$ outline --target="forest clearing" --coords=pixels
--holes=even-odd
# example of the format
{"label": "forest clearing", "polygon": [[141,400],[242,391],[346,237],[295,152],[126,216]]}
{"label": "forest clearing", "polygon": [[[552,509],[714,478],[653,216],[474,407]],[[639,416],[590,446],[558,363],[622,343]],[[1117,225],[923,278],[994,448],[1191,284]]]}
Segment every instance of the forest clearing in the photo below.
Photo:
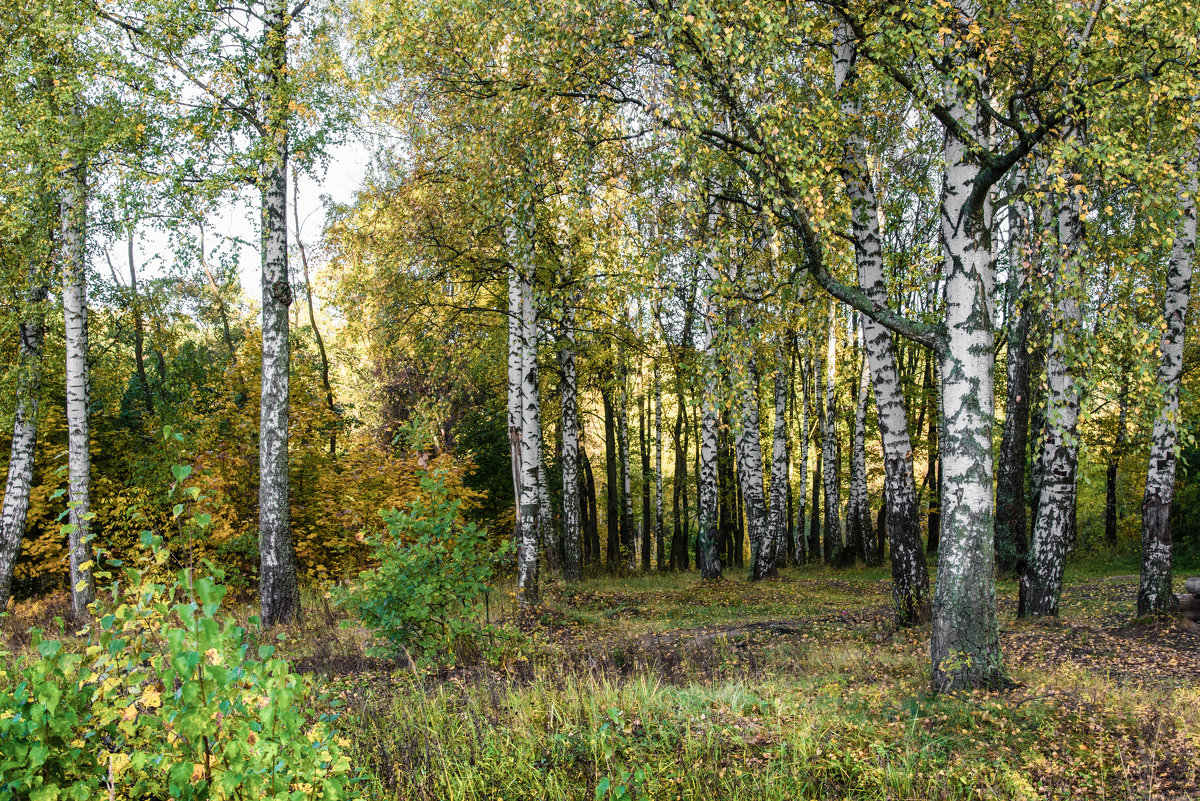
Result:
{"label": "forest clearing", "polygon": [[1200,7],[1195,0],[823,0],[777,3],[749,0],[0,0],[0,470],[0,801],[211,799],[1200,799],[1200,341],[1189,319],[1200,185]]}

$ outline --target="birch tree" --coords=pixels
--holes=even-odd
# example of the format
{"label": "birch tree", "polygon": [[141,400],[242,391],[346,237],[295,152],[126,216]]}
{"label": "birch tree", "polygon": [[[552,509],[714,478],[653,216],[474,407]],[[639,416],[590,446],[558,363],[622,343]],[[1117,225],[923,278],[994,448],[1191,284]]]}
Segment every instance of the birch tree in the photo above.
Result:
{"label": "birch tree", "polygon": [[[1025,500],[1025,481],[1030,403],[1029,337],[1031,308],[1029,279],[1038,270],[1034,262],[1038,250],[1034,222],[1028,202],[1019,193],[1010,207],[1015,254],[1009,267],[1009,286],[1008,333],[1006,345],[1006,387],[1005,416],[997,471],[996,510],[994,541],[998,570],[1013,575],[1019,570],[1028,546]],[[1029,174],[1028,168],[1022,168],[1022,177]]]}
{"label": "birch tree", "polygon": [[701,407],[702,427],[699,445],[699,498],[697,555],[702,577],[709,580],[721,578],[722,570],[717,548],[719,533],[719,493],[717,469],[719,422],[719,375],[716,362],[717,354],[714,333],[715,315],[712,281],[715,267],[708,265],[710,279],[704,295],[703,323],[700,346],[704,367],[704,383]]}
{"label": "birch tree", "polygon": [[1150,456],[1142,507],[1142,562],[1137,607],[1139,616],[1175,614],[1178,608],[1177,600],[1172,591],[1172,547],[1170,519],[1178,452],[1180,378],[1183,364],[1183,351],[1197,233],[1196,202],[1199,163],[1193,143],[1186,164],[1185,182],[1179,193],[1179,216],[1167,271],[1163,310],[1163,329],[1157,378],[1160,403],[1153,426]]}
{"label": "birch tree", "polygon": [[[884,495],[888,534],[892,544],[893,609],[898,626],[913,625],[928,618],[929,579],[921,542],[918,507],[906,403],[896,365],[891,330],[865,313],[862,318],[864,348],[869,360],[883,449],[885,480]],[[882,308],[889,302],[884,281],[878,202],[866,157],[866,146],[861,127],[854,123],[844,142],[845,155],[841,173],[851,205],[851,221],[859,286],[871,303]],[[862,109],[858,86],[858,42],[849,22],[842,20],[835,33],[834,84],[841,98],[841,109],[851,121],[861,117]]]}
{"label": "birch tree", "polygon": [[[578,465],[579,454],[578,435],[577,386],[575,349],[574,300],[568,302],[564,312],[560,342],[559,357],[562,384],[561,391],[562,468],[563,508],[564,579],[568,581],[578,581],[582,579],[582,555],[580,520],[580,483]],[[659,457],[661,462],[661,439]],[[661,524],[659,531],[661,541]]]}
{"label": "birch tree", "polygon": [[787,409],[790,358],[782,345],[777,345],[775,351],[776,368],[773,379],[774,387],[774,412],[768,525],[770,532],[768,538],[772,553],[765,557],[770,559],[773,568],[780,561],[779,554],[786,546],[788,519],[789,475]]}
{"label": "birch tree", "polygon": [[840,451],[837,426],[836,367],[836,335],[837,323],[836,306],[831,304],[827,334],[825,366],[823,431],[822,446],[824,505],[824,533],[823,554],[826,565],[836,563],[843,558],[840,513]]}
{"label": "birch tree", "polygon": [[0,517],[0,611],[6,609],[10,597],[13,571],[24,535],[34,472],[34,463],[38,424],[48,291],[46,270],[42,263],[45,253],[34,252],[25,254],[28,264],[24,302],[18,330],[18,355],[16,379],[16,404],[8,469]]}
{"label": "birch tree", "polygon": [[88,393],[88,319],[86,243],[87,209],[87,176],[85,164],[76,160],[68,166],[60,193],[61,240],[63,272],[63,305],[65,332],[66,413],[68,432],[68,448],[69,522],[67,526],[72,604],[75,615],[84,615],[96,594],[91,568],[92,558],[90,523],[92,516],[90,498],[90,429]]}
{"label": "birch tree", "polygon": [[[1075,179],[1063,180],[1057,207],[1058,268],[1053,280],[1054,318],[1046,365],[1045,427],[1041,448],[1043,469],[1032,541],[1020,588],[1019,614],[1033,616],[1056,615],[1075,504],[1079,439],[1077,431],[1080,399],[1076,373],[1071,361],[1078,346],[1081,323],[1080,294],[1082,286],[1083,188]],[[1063,172],[1076,175],[1076,165],[1068,160]]]}

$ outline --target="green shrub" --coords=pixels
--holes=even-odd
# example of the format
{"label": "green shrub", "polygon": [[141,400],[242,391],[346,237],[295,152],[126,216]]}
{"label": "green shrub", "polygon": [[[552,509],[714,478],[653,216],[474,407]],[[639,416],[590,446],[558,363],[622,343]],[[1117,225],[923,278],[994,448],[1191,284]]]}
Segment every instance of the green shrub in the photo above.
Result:
{"label": "green shrub", "polygon": [[151,580],[169,556],[147,532],[143,538],[153,556],[142,569],[124,569],[126,589],[106,606],[102,600],[92,608],[97,617],[84,631],[87,645],[83,653],[70,653],[70,644],[34,635],[35,651],[15,664],[11,654],[0,654],[0,798],[45,801],[52,799],[337,799],[347,796],[349,766],[325,719],[313,712],[310,686],[265,644],[254,649],[244,629],[216,616],[225,590],[214,578],[195,578],[185,570],[170,585]]}
{"label": "green shrub", "polygon": [[450,663],[465,651],[477,651],[499,633],[487,617],[487,600],[498,560],[508,551],[507,541],[495,552],[489,544],[486,530],[458,518],[460,500],[449,500],[441,472],[421,478],[423,497],[414,502],[410,511],[382,511],[388,532],[370,539],[377,568],[361,573],[358,586],[344,599],[360,620],[386,643],[376,650],[386,656],[406,655],[420,666]]}

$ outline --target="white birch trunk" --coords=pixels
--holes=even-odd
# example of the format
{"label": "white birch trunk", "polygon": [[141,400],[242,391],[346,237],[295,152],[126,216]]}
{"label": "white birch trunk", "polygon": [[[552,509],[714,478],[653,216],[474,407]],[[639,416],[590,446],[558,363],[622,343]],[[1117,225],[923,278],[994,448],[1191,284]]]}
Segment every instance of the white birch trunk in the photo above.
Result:
{"label": "white birch trunk", "polygon": [[[887,531],[892,544],[893,606],[897,626],[911,626],[929,619],[929,579],[921,540],[912,454],[905,399],[896,366],[892,336],[887,328],[864,314],[863,335],[873,381],[884,457]],[[865,142],[857,127],[847,138],[845,165],[842,174],[852,206],[852,220],[859,285],[870,300],[882,309],[888,302],[884,281],[878,203],[866,158]],[[857,43],[847,24],[838,29],[835,51],[835,86],[852,90],[856,77]],[[842,100],[842,109],[853,119],[860,117],[860,103],[851,90]]]}
{"label": "white birch trunk", "polygon": [[261,619],[264,626],[292,622],[300,614],[295,558],[290,519],[288,443],[289,403],[289,307],[293,299],[288,272],[286,212],[287,200],[288,125],[287,44],[289,14],[285,2],[270,2],[264,10],[264,63],[267,73],[263,98],[267,109],[266,154],[260,168],[262,231],[262,346],[259,453],[259,538]]}
{"label": "white birch trunk", "polygon": [[559,352],[559,358],[562,377],[561,403],[563,515],[564,539],[564,578],[568,581],[578,581],[582,579],[582,553],[578,458],[578,423],[574,320],[574,299],[569,301],[564,314],[563,329],[563,344]]}
{"label": "white birch trunk", "polygon": [[786,352],[781,345],[776,348],[777,367],[774,377],[774,401],[773,442],[771,472],[769,513],[768,517],[770,552],[767,556],[773,569],[778,562],[781,550],[786,551],[788,516],[787,506],[789,477],[788,473],[787,422],[788,370],[789,364]]}
{"label": "white birch trunk", "polygon": [[719,375],[716,364],[716,348],[714,336],[715,309],[710,287],[706,297],[700,347],[703,355],[704,377],[701,436],[699,451],[699,494],[697,555],[702,578],[716,579],[721,577],[721,565],[717,552],[719,533],[718,438],[720,418],[718,408]]}
{"label": "white birch trunk", "polygon": [[[931,641],[932,682],[938,692],[965,687],[996,686],[1005,682],[999,645],[995,590],[993,532],[993,467],[994,267],[991,240],[992,211],[989,193],[974,194],[983,169],[976,154],[948,130],[945,136],[941,231],[946,256],[943,276],[946,340],[939,348],[941,372],[941,538]],[[976,96],[951,92],[946,102],[951,116],[981,144],[990,145],[990,126],[979,110]],[[969,0],[958,0],[959,25],[964,27],[974,19],[975,11]],[[981,74],[973,91],[986,87],[986,77]]]}
{"label": "white birch trunk", "polygon": [[854,434],[851,466],[850,525],[854,527],[856,534],[854,538],[861,550],[861,556],[867,565],[877,565],[874,539],[872,535],[867,484],[865,434],[867,409],[869,394],[869,381],[865,352],[860,363],[858,393],[855,417]]}
{"label": "white birch trunk", "polygon": [[1068,179],[1066,194],[1060,198],[1057,213],[1059,248],[1058,270],[1053,282],[1055,317],[1046,365],[1047,388],[1044,436],[1041,445],[1042,480],[1030,551],[1021,577],[1019,611],[1022,616],[1057,615],[1075,502],[1079,439],[1077,431],[1080,397],[1071,363],[1081,325],[1080,294],[1082,290],[1082,186]]}
{"label": "white birch trunk", "polygon": [[34,468],[44,339],[47,291],[45,271],[37,263],[38,255],[31,260],[23,314],[18,330],[18,352],[16,398],[12,441],[2,508],[0,512],[0,613],[6,609],[11,593],[11,580],[26,526]]}
{"label": "white birch trunk", "polygon": [[836,306],[831,306],[826,351],[825,408],[822,454],[823,464],[824,516],[824,559],[827,564],[842,558],[842,542],[839,504],[840,498],[839,452],[837,435],[836,374]]}
{"label": "white birch trunk", "polygon": [[88,605],[94,600],[95,590],[91,567],[92,555],[90,540],[90,446],[88,380],[88,319],[86,277],[86,236],[87,206],[86,175],[82,165],[77,165],[66,174],[61,196],[62,256],[64,275],[63,301],[65,330],[66,413],[68,433],[69,522],[68,526],[70,578],[73,611],[78,616],[86,615]]}
{"label": "white birch trunk", "polygon": [[[538,367],[537,308],[534,296],[532,252],[532,236],[527,236],[523,242],[526,257],[520,277],[521,303],[522,313],[521,317],[522,429],[520,442],[521,458],[520,533],[517,558],[518,578],[518,602],[522,608],[536,605],[539,600],[538,569],[542,497],[541,488],[541,453],[540,404],[538,382]],[[526,226],[531,227],[531,221],[526,221]]]}
{"label": "white birch trunk", "polygon": [[637,536],[633,513],[631,472],[630,463],[628,412],[628,377],[623,355],[621,358],[618,417],[618,441],[620,469],[620,478],[622,490],[622,530],[623,536],[622,547],[626,549],[627,566],[631,571],[637,568]]}
{"label": "white birch trunk", "polygon": [[741,413],[735,416],[735,444],[737,452],[737,478],[741,489],[745,512],[745,522],[751,549],[751,566],[749,578],[753,581],[775,574],[773,533],[768,520],[765,497],[765,478],[762,454],[758,397],[758,375],[755,361],[752,356],[746,363],[746,384],[742,391]]}
{"label": "white birch trunk", "polygon": [[522,477],[521,436],[523,428],[522,412],[523,406],[522,339],[522,288],[515,264],[518,255],[521,251],[521,226],[511,223],[506,228],[506,243],[510,259],[508,270],[508,344],[507,417],[514,498],[514,523],[513,546],[520,544],[521,518],[520,508]]}
{"label": "white birch trunk", "polygon": [[1158,372],[1158,388],[1163,402],[1154,422],[1146,485],[1143,500],[1143,552],[1138,598],[1139,616],[1176,614],[1178,610],[1177,600],[1172,591],[1172,547],[1170,516],[1178,454],[1178,430],[1180,414],[1180,379],[1182,370],[1184,340],[1197,229],[1195,198],[1197,190],[1197,160],[1194,152],[1188,165],[1189,173],[1187,185],[1180,198],[1181,217],[1176,227],[1176,236],[1168,268],[1164,301],[1164,329],[1160,345],[1161,356]]}
{"label": "white birch trunk", "polygon": [[810,421],[810,408],[809,387],[806,367],[802,365],[800,370],[803,404],[799,449],[800,458],[798,495],[797,500],[797,519],[798,523],[795,544],[795,560],[797,564],[804,564],[812,557],[808,552],[808,524],[805,513],[806,509],[808,461]]}

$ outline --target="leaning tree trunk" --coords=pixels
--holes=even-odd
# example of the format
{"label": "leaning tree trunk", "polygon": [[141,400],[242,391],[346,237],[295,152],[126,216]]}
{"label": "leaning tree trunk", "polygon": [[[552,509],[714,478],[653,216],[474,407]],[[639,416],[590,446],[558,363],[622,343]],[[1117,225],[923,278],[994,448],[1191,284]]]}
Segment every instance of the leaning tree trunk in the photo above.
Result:
{"label": "leaning tree trunk", "polygon": [[[886,526],[892,545],[893,609],[897,626],[910,626],[927,620],[929,615],[929,579],[921,541],[911,441],[902,384],[897,370],[893,339],[888,329],[870,317],[863,317],[864,345],[869,359],[884,454]],[[888,303],[883,270],[878,202],[866,160],[865,143],[861,134],[854,131],[847,139],[844,178],[852,205],[852,225],[859,284],[869,299],[882,308]],[[843,107],[854,118],[859,118],[859,102],[855,93],[857,46],[848,26],[842,26],[837,37],[835,80],[839,86],[850,83]]]}
{"label": "leaning tree trunk", "polygon": [[1177,461],[1180,391],[1186,316],[1190,297],[1190,288],[1197,227],[1195,200],[1197,189],[1197,161],[1194,154],[1189,165],[1188,189],[1180,196],[1181,219],[1177,225],[1175,241],[1168,268],[1164,301],[1164,329],[1160,346],[1161,355],[1158,373],[1158,388],[1163,401],[1154,423],[1146,486],[1143,499],[1142,562],[1138,599],[1138,616],[1177,614],[1178,602],[1172,591],[1172,546],[1170,516]]}
{"label": "leaning tree trunk", "polygon": [[86,176],[82,165],[76,165],[66,174],[61,196],[62,254],[64,274],[63,302],[65,327],[65,344],[66,412],[68,432],[69,538],[70,582],[74,614],[84,615],[95,596],[90,539],[90,442],[88,396],[88,320],[86,278],[86,227],[87,213]]}
{"label": "leaning tree trunk", "polygon": [[259,535],[261,620],[264,626],[292,622],[300,612],[295,556],[290,521],[288,442],[289,402],[289,306],[293,300],[288,271],[287,231],[288,95],[287,61],[288,13],[285,1],[268,2],[264,15],[264,54],[268,73],[265,97],[268,118],[266,155],[261,166],[262,218],[262,341],[259,456]]}
{"label": "leaning tree trunk", "polygon": [[762,456],[758,401],[758,377],[755,362],[752,356],[746,364],[746,385],[743,389],[741,413],[736,421],[737,474],[745,509],[745,516],[751,547],[751,567],[749,578],[753,581],[777,574],[774,563],[774,549],[773,532],[769,525],[764,492],[765,483]]}
{"label": "leaning tree trunk", "polygon": [[836,307],[831,307],[827,341],[823,449],[823,478],[825,499],[824,518],[824,559],[826,564],[833,564],[842,558],[841,526],[839,505],[840,499],[840,461],[837,434],[836,375]]}
{"label": "leaning tree trunk", "polygon": [[582,563],[581,526],[578,459],[579,455],[578,432],[577,387],[575,356],[574,306],[569,302],[564,314],[562,344],[559,355],[562,378],[561,400],[562,473],[564,543],[564,577],[567,582],[582,580]]}
{"label": "leaning tree trunk", "polygon": [[654,537],[657,550],[657,569],[661,572],[666,570],[666,556],[664,546],[664,505],[663,474],[662,399],[659,367],[656,361],[653,367],[654,414],[654,447],[655,451],[654,470],[655,496]]}
{"label": "leaning tree trunk", "polygon": [[1043,472],[1031,545],[1020,585],[1019,614],[1023,616],[1057,615],[1067,552],[1070,545],[1071,523],[1075,506],[1079,440],[1077,430],[1080,399],[1070,361],[1081,322],[1079,295],[1082,289],[1082,186],[1070,182],[1058,208],[1059,272],[1054,281],[1055,318],[1047,361],[1046,425],[1042,445]]}
{"label": "leaning tree trunk", "polygon": [[[993,401],[994,334],[993,320],[994,264],[991,243],[992,204],[977,155],[949,131],[944,144],[945,161],[941,216],[945,264],[943,276],[946,339],[938,346],[941,369],[942,544],[939,550],[931,643],[932,683],[939,692],[1005,683],[999,643],[994,572],[993,521]],[[977,99],[957,93],[948,100],[948,113],[979,142],[990,142],[989,119],[980,112]],[[959,0],[959,12],[970,21],[974,10],[963,0]],[[979,75],[979,86],[986,88],[985,76]]]}
{"label": "leaning tree trunk", "polygon": [[718,412],[719,375],[716,366],[716,347],[714,339],[712,299],[710,298],[705,309],[701,348],[703,354],[705,379],[702,402],[702,428],[699,446],[700,467],[699,472],[700,491],[698,515],[698,566],[704,579],[719,579],[723,573],[717,551],[717,539],[719,535],[718,438],[719,419]]}
{"label": "leaning tree trunk", "polygon": [[1028,548],[1025,501],[1025,477],[1030,405],[1029,342],[1030,315],[1029,278],[1035,271],[1034,259],[1037,252],[1034,229],[1027,204],[1018,197],[1012,206],[1016,221],[1014,236],[1018,243],[1018,256],[1010,266],[1009,286],[1010,310],[1007,344],[1006,392],[1005,415],[997,473],[996,510],[994,541],[998,569],[1001,573],[1015,575],[1020,571]]}
{"label": "leaning tree trunk", "polygon": [[770,553],[766,555],[773,570],[780,561],[779,554],[786,541],[788,525],[788,464],[787,431],[788,361],[786,351],[780,345],[776,351],[777,369],[774,378],[775,413],[774,417],[769,512],[768,519],[769,539],[772,545]]}
{"label": "leaning tree trunk", "polygon": [[46,302],[48,294],[47,279],[39,255],[31,256],[23,315],[18,331],[18,356],[16,376],[16,404],[8,472],[0,517],[0,614],[6,609],[11,593],[11,580],[25,530],[33,479],[45,327]]}

